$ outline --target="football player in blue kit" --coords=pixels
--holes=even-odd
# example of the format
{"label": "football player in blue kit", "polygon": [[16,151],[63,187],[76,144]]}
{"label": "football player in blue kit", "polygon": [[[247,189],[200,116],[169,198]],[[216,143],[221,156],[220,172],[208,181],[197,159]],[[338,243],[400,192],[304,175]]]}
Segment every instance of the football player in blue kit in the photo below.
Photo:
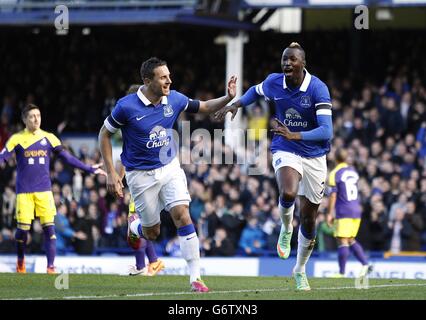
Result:
{"label": "football player in blue kit", "polygon": [[272,73],[261,83],[250,88],[238,101],[218,111],[214,116],[218,119],[223,119],[228,112],[232,113],[233,120],[239,108],[250,104],[263,97],[275,104],[275,118],[272,122],[272,130],[274,134],[271,144],[271,151],[273,155],[273,165],[279,190],[279,206],[282,225],[277,245],[278,256],[283,259],[287,259],[290,253],[290,243],[293,231],[292,221],[296,196],[300,195],[300,226],[298,236],[297,263],[293,270],[297,290],[311,290],[306,276],[305,267],[315,245],[315,222],[319,205],[324,194],[327,172],[326,155],[330,149],[330,141],[333,135],[331,101],[328,88],[321,80],[307,71],[306,66],[305,51],[298,43],[292,42],[283,52],[281,62],[282,73]]}

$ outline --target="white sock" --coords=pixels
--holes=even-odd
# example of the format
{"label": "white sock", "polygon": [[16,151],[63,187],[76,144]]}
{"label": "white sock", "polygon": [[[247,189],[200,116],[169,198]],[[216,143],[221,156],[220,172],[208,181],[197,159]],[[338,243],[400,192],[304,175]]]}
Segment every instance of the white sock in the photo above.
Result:
{"label": "white sock", "polygon": [[183,258],[185,259],[188,265],[190,276],[190,283],[191,283],[201,278],[200,271],[200,253],[199,240],[197,235],[195,232],[184,236],[179,236],[180,246]]}
{"label": "white sock", "polygon": [[305,272],[305,267],[308,260],[313,250],[315,243],[315,239],[308,239],[304,237],[299,228],[298,239],[297,261],[296,265],[294,269],[294,272]]}
{"label": "white sock", "polygon": [[280,216],[282,223],[282,224],[281,228],[285,228],[283,229],[287,232],[289,232],[293,230],[292,220],[293,222],[293,215],[295,206],[294,204],[288,208],[283,207],[279,202],[278,209],[279,207]]}
{"label": "white sock", "polygon": [[140,219],[135,219],[137,220],[132,221],[130,225],[130,230],[133,234],[141,236],[139,233],[139,225],[141,225],[141,223]]}

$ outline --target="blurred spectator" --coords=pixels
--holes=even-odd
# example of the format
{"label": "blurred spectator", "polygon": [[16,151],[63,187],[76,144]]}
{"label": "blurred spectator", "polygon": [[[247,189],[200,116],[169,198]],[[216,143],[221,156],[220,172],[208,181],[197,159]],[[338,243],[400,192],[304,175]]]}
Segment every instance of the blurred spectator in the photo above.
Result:
{"label": "blurred spectator", "polygon": [[75,232],[77,232],[85,237],[76,238],[73,245],[76,253],[82,255],[92,255],[94,251],[94,246],[93,227],[95,226],[95,222],[86,212],[84,208],[80,207],[77,211],[77,217],[72,226]]}
{"label": "blurred spectator", "polygon": [[371,207],[370,218],[369,232],[370,236],[370,242],[368,247],[373,251],[382,251],[387,250],[387,241],[389,234],[388,221],[384,205],[380,198],[372,199],[370,202]]}
{"label": "blurred spectator", "polygon": [[243,228],[245,224],[245,219],[242,213],[243,211],[243,207],[241,203],[235,203],[230,210],[226,211],[220,219],[221,224],[227,232],[231,241],[235,247],[237,247],[241,234]]}
{"label": "blurred spectator", "polygon": [[216,229],[214,237],[206,239],[202,242],[202,247],[205,252],[205,256],[233,256],[235,253],[235,248],[233,244],[228,237],[227,233],[225,229],[221,227]]}
{"label": "blurred spectator", "polygon": [[259,227],[257,218],[249,218],[246,226],[243,230],[239,243],[239,247],[243,250],[243,254],[249,256],[259,256],[264,253],[265,241],[265,235],[260,227]]}
{"label": "blurred spectator", "polygon": [[2,215],[0,215],[0,228],[3,227],[12,228],[13,217],[15,212],[15,209],[16,195],[14,191],[11,187],[7,186],[6,185],[4,192],[2,196]]}
{"label": "blurred spectator", "polygon": [[278,207],[275,207],[272,211],[270,216],[263,225],[262,230],[266,235],[267,239],[266,240],[266,249],[275,252],[282,223],[281,220]]}
{"label": "blurred spectator", "polygon": [[13,234],[11,230],[6,228],[4,228],[0,230],[0,253],[4,253],[8,254],[17,252],[16,251],[15,246],[15,241],[13,237]]}
{"label": "blurred spectator", "polygon": [[56,243],[56,249],[58,254],[63,254],[67,252],[72,250],[71,245],[72,240],[77,239],[82,240],[86,240],[86,236],[83,232],[79,231],[77,232],[72,229],[68,220],[67,215],[68,210],[66,204],[62,204],[58,207],[57,214],[55,217]]}
{"label": "blurred spectator", "polygon": [[165,252],[168,256],[175,257],[181,257],[182,255],[181,248],[180,250],[179,237],[177,236],[174,237],[168,240],[165,246]]}

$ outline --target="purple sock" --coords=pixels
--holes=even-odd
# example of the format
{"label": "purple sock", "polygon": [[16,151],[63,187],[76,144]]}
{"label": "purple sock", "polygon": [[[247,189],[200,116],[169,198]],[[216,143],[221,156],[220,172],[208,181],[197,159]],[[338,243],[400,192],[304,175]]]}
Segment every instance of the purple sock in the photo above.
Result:
{"label": "purple sock", "polygon": [[17,253],[18,261],[22,262],[25,256],[25,252],[27,239],[28,235],[28,231],[17,228],[16,231],[15,236]]}
{"label": "purple sock", "polygon": [[350,252],[349,251],[349,247],[347,246],[339,246],[338,249],[338,255],[339,269],[339,273],[344,275],[345,273],[345,268],[348,257]]}
{"label": "purple sock", "polygon": [[158,257],[155,251],[154,245],[153,245],[152,241],[147,240],[146,251],[147,256],[150,263],[156,262],[158,259]]}
{"label": "purple sock", "polygon": [[355,242],[350,245],[350,249],[351,251],[357,259],[357,260],[361,262],[362,265],[367,265],[368,263],[366,256],[362,247],[359,243],[355,241]]}
{"label": "purple sock", "polygon": [[135,251],[136,265],[137,270],[141,270],[141,269],[145,268],[146,264],[145,263],[145,248],[142,248],[142,246],[139,250]]}
{"label": "purple sock", "polygon": [[47,261],[47,267],[54,267],[54,261],[56,253],[56,242],[55,229],[54,225],[43,226],[44,238],[44,248],[46,253]]}

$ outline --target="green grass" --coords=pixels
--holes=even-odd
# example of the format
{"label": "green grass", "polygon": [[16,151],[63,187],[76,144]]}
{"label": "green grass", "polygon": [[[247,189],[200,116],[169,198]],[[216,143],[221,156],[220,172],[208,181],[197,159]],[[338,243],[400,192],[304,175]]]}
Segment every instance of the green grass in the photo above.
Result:
{"label": "green grass", "polygon": [[373,300],[388,299],[411,300],[426,299],[426,281],[422,280],[374,279],[369,279],[369,289],[355,289],[354,279],[330,279],[310,278],[311,292],[296,292],[293,278],[283,277],[226,277],[212,276],[204,277],[205,282],[210,288],[212,292],[205,294],[190,293],[187,276],[167,276],[145,277],[139,276],[91,275],[69,274],[69,290],[58,290],[54,287],[56,275],[38,274],[22,274],[0,273],[0,299],[109,299],[200,300],[204,299],[209,300],[284,300],[349,299]]}

